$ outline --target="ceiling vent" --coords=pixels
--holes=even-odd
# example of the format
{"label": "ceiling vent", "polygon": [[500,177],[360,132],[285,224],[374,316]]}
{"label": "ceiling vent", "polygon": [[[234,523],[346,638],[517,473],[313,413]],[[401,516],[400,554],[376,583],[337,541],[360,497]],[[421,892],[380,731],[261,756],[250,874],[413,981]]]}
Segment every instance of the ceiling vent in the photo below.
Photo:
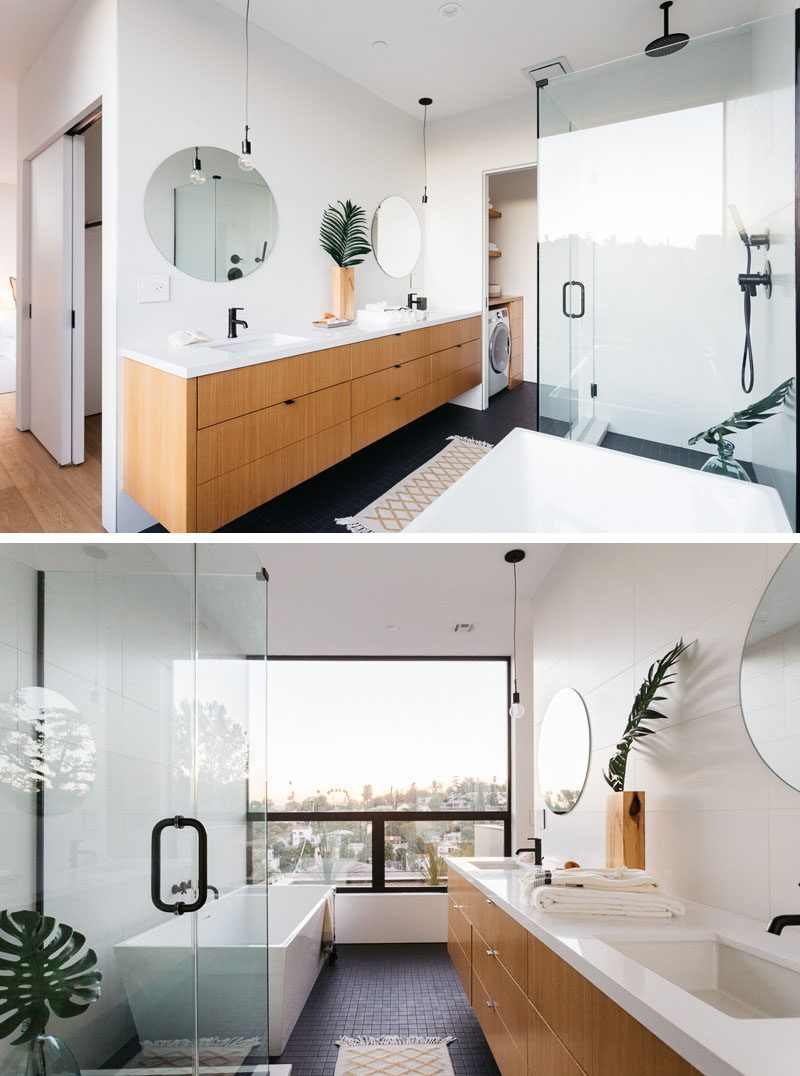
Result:
{"label": "ceiling vent", "polygon": [[475,628],[475,624],[466,622],[455,622],[451,627],[451,632],[458,634],[467,634],[473,632]]}
{"label": "ceiling vent", "polygon": [[523,68],[522,73],[536,86],[549,80],[562,76],[571,72],[572,68],[565,56],[561,56],[554,59]]}

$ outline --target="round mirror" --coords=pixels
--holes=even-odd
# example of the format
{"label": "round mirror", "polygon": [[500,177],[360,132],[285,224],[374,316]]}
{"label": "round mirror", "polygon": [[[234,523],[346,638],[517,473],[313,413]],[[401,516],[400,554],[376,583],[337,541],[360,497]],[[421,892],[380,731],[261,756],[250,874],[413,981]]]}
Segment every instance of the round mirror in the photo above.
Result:
{"label": "round mirror", "polygon": [[375,212],[372,224],[372,246],[377,260],[381,268],[389,277],[398,278],[409,275],[415,267],[419,259],[421,250],[421,230],[417,214],[407,200],[399,196],[391,196],[383,200]]}
{"label": "round mirror", "polygon": [[149,234],[163,256],[173,265],[188,275],[202,280],[222,282],[239,279],[255,271],[273,251],[278,232],[277,208],[270,189],[258,171],[244,172],[238,166],[238,157],[233,153],[213,147],[190,147],[169,157],[153,173],[145,192],[144,211]]}
{"label": "round mirror", "polygon": [[538,772],[540,788],[547,807],[556,814],[566,814],[574,808],[582,793],[587,779],[591,748],[589,718],[583,699],[577,691],[567,688],[559,691],[548,705],[542,725],[538,749]]}
{"label": "round mirror", "polygon": [[757,751],[774,773],[793,788],[800,791],[800,547],[794,546],[771,579],[753,618],[742,655],[740,683],[742,709],[746,728]]}

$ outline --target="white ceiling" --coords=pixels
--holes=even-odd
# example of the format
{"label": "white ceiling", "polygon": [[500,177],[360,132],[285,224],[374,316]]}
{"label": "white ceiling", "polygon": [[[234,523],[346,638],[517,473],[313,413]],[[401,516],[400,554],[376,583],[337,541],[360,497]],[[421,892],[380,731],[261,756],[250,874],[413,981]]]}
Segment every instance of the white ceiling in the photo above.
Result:
{"label": "white ceiling", "polygon": [[[437,15],[443,0],[340,0],[335,6],[328,0],[292,0],[291,4],[268,0],[251,0],[251,21],[407,112],[419,115],[418,98],[432,96],[431,120],[523,95],[532,85],[521,75],[521,68],[565,54],[575,70],[635,54],[662,32],[662,16],[657,0],[480,0],[460,0],[463,14],[452,20]],[[671,12],[672,28],[696,36],[732,26],[778,10],[792,10],[793,0],[677,0]],[[219,0],[226,7],[243,15],[246,0]],[[378,51],[371,46],[376,39],[385,41],[389,47]]]}
{"label": "white ceiling", "polygon": [[[269,574],[269,651],[274,654],[496,655],[510,653],[514,570],[503,560],[510,543],[390,543],[371,543],[349,540],[340,543],[270,544],[255,547]],[[520,602],[531,598],[563,549],[561,544],[522,544],[528,555],[518,568]],[[475,622],[475,630],[468,634],[453,634],[450,629],[456,621]]]}
{"label": "white ceiling", "polygon": [[0,7],[2,32],[0,36],[0,80],[16,84],[34,61],[74,5],[75,0],[0,0]]}

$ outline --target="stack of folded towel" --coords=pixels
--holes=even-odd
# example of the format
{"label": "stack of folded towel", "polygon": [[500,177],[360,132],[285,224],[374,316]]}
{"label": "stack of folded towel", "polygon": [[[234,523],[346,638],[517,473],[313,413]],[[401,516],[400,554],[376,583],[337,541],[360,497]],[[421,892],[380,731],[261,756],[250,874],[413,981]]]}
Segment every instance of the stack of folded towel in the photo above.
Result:
{"label": "stack of folded towel", "polygon": [[527,873],[521,881],[521,893],[523,901],[543,910],[574,915],[624,916],[628,917],[666,919],[685,914],[685,908],[681,902],[663,892],[660,882],[646,871],[620,867],[605,869],[577,868],[547,871],[538,868]]}

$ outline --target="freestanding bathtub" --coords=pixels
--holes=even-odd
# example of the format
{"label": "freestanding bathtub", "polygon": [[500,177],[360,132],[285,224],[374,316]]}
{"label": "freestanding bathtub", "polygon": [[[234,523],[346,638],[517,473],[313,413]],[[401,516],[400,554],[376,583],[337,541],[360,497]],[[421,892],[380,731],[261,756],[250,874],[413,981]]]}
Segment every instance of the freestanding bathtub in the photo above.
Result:
{"label": "freestanding bathtub", "polygon": [[[275,1058],[281,1054],[325,960],[322,943],[327,909],[332,923],[334,888],[322,885],[270,886],[268,890],[269,929],[267,958],[264,887],[245,887],[208,903],[198,914],[198,1037],[257,1038],[263,1041],[266,1010],[258,1001],[269,996],[269,1054]],[[140,1041],[185,1040],[194,1036],[192,917],[176,917],[114,946],[127,998]]]}

